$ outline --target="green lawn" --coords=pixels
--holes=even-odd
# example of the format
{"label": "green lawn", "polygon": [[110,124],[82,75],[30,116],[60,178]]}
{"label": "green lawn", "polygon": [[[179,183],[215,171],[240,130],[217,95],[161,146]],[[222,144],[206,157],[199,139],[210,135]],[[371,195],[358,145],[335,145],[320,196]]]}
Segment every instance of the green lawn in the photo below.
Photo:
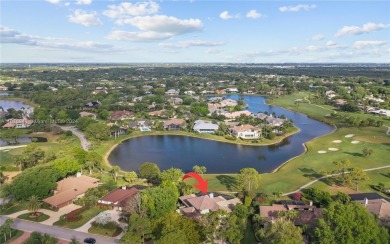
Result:
{"label": "green lawn", "polygon": [[101,212],[105,210],[106,209],[95,207],[93,207],[85,211],[81,214],[83,218],[78,221],[71,222],[67,222],[64,217],[61,217],[61,219],[53,224],[53,225],[67,228],[74,229],[78,228],[82,226],[94,217],[95,217]]}
{"label": "green lawn", "polygon": [[114,237],[119,235],[122,231],[123,230],[119,227],[118,227],[115,229],[108,229],[97,227],[92,226],[88,231],[90,233],[97,234],[110,237]]}
{"label": "green lawn", "polygon": [[22,203],[18,203],[11,207],[6,209],[1,209],[1,211],[0,211],[2,215],[7,215],[15,213],[26,209],[27,207],[27,203],[23,202]]}
{"label": "green lawn", "polygon": [[36,222],[41,222],[46,220],[50,218],[51,217],[45,214],[41,213],[40,214],[38,217],[31,217],[32,213],[30,212],[28,213],[26,213],[18,216],[17,218]]}

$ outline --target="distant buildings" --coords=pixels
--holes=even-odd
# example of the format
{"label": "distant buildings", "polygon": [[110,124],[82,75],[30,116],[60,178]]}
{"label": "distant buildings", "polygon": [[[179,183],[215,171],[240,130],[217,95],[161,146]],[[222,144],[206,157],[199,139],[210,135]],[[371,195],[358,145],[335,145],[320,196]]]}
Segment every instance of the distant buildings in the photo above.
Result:
{"label": "distant buildings", "polygon": [[184,126],[185,122],[183,119],[179,119],[173,118],[175,119],[169,119],[171,120],[164,121],[163,125],[165,129],[170,130],[182,130]]}
{"label": "distant buildings", "polygon": [[261,128],[257,128],[251,125],[247,124],[243,125],[234,126],[229,129],[231,134],[236,137],[238,138],[247,139],[256,139],[260,138],[262,134],[261,132]]}
{"label": "distant buildings", "polygon": [[29,128],[34,122],[33,120],[25,119],[9,119],[7,123],[2,126],[4,128],[9,128],[7,129],[14,128],[18,129],[25,128]]}
{"label": "distant buildings", "polygon": [[130,111],[115,111],[115,113],[114,111],[110,117],[110,120],[114,121],[121,120],[126,120],[130,119],[134,117],[135,113]]}

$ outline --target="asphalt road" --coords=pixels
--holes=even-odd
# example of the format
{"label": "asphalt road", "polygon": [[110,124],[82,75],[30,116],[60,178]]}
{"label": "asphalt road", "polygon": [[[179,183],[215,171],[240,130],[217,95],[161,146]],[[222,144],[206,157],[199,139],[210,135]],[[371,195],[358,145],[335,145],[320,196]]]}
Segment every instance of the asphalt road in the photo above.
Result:
{"label": "asphalt road", "polygon": [[90,144],[87,140],[84,134],[79,130],[76,127],[72,126],[60,126],[61,129],[65,131],[72,131],[72,133],[80,139],[81,145],[84,150],[88,151],[90,146]]}
{"label": "asphalt road", "polygon": [[[96,244],[110,244],[119,243],[119,240],[112,238],[86,233],[80,232],[74,230],[53,226],[44,225],[39,223],[32,222],[19,219],[14,219],[13,228],[29,232],[32,232],[36,231],[41,233],[45,233],[51,236],[61,239],[66,240],[70,240],[74,237],[83,244],[83,240],[88,237],[92,237],[96,240]],[[0,216],[0,225],[2,225],[8,217],[6,216]]]}

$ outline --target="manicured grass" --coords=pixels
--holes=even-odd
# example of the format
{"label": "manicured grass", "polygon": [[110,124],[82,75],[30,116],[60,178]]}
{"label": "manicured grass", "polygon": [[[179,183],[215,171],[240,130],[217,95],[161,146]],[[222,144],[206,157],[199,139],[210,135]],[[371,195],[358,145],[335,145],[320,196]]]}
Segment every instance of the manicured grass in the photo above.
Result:
{"label": "manicured grass", "polygon": [[9,233],[7,233],[7,240],[5,240],[4,235],[0,235],[0,244],[6,244],[10,243],[14,240],[18,238],[23,235],[24,232],[20,230],[14,229],[12,229],[11,232],[11,238],[9,237]]}
{"label": "manicured grass", "polygon": [[0,211],[2,215],[7,215],[15,213],[26,209],[27,207],[27,203],[23,202],[19,203],[17,203],[17,204],[9,208],[5,209],[1,209],[1,211]]}
{"label": "manicured grass", "polygon": [[251,219],[248,219],[247,222],[246,228],[245,230],[244,237],[241,241],[242,244],[253,243],[257,243],[255,237],[255,232],[254,234],[253,229]]}
{"label": "manicured grass", "polygon": [[114,237],[119,235],[122,231],[123,230],[119,227],[118,227],[115,229],[108,229],[97,227],[92,226],[88,231],[90,233],[102,235],[110,237]]}
{"label": "manicured grass", "polygon": [[16,218],[18,218],[31,221],[37,222],[41,222],[46,220],[50,218],[50,216],[46,215],[47,214],[39,213],[39,212],[36,214],[41,214],[37,217],[32,217],[32,213],[30,212],[28,213],[26,213],[21,215]]}
{"label": "manicured grass", "polygon": [[53,225],[67,228],[74,229],[78,228],[82,226],[94,217],[98,215],[101,212],[105,210],[106,209],[95,207],[93,207],[85,211],[81,214],[82,218],[78,221],[71,222],[67,222],[64,217],[61,217],[61,219],[53,224]]}

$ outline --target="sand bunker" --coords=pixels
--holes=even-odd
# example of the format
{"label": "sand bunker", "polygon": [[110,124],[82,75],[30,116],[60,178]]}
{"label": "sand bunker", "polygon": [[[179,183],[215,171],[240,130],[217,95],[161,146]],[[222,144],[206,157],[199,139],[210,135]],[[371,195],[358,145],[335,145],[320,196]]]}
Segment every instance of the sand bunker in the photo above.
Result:
{"label": "sand bunker", "polygon": [[336,148],[328,148],[329,151],[338,151],[340,149]]}
{"label": "sand bunker", "polygon": [[328,151],[321,150],[317,152],[320,154],[328,153],[326,152]]}
{"label": "sand bunker", "polygon": [[354,134],[349,134],[344,137],[349,138],[350,138],[354,136]]}
{"label": "sand bunker", "polygon": [[351,142],[353,144],[357,144],[361,142],[359,141],[355,140]]}
{"label": "sand bunker", "polygon": [[339,140],[334,140],[333,143],[341,143],[343,141]]}

